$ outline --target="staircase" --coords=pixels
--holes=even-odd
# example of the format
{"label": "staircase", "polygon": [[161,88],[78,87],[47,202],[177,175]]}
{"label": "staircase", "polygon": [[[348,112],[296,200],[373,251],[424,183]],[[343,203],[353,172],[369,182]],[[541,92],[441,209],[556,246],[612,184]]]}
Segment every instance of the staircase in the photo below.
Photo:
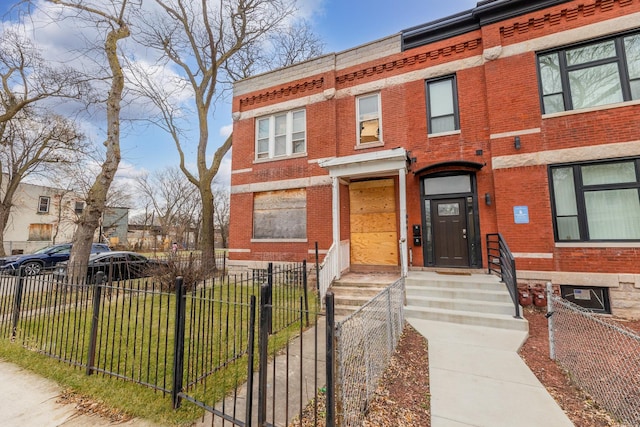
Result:
{"label": "staircase", "polygon": [[478,326],[484,326],[497,328],[528,331],[528,322],[523,319],[514,318],[515,311],[513,302],[505,285],[499,281],[498,277],[486,274],[442,273],[422,271],[410,271],[405,283],[406,287],[406,296],[405,317]]}
{"label": "staircase", "polygon": [[341,277],[341,279],[333,282],[329,290],[333,292],[335,296],[335,314],[339,316],[348,316],[357,310],[363,305],[375,297],[376,295],[395,282],[400,278],[400,273],[356,273],[350,272]]}

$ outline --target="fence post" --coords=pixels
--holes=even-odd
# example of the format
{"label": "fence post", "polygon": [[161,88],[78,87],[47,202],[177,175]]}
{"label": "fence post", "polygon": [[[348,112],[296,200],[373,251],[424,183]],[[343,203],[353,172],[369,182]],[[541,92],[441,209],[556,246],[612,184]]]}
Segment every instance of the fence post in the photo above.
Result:
{"label": "fence post", "polygon": [[245,412],[245,425],[252,425],[253,390],[253,369],[254,361],[255,339],[256,306],[256,296],[251,294],[250,305],[249,334],[248,338],[247,351],[248,358],[247,383],[246,389],[247,393]]}
{"label": "fence post", "polygon": [[95,367],[95,358],[97,339],[98,323],[100,312],[101,291],[104,284],[104,272],[101,271],[96,274],[96,282],[94,286],[93,303],[93,310],[89,344],[87,365],[86,370],[86,375],[91,375]]}
{"label": "fence post", "polygon": [[552,284],[551,282],[546,282],[547,304],[548,330],[549,342],[550,359],[555,360],[555,340],[554,331],[553,304],[552,299],[553,295]]}
{"label": "fence post", "polygon": [[388,340],[387,338],[388,344],[389,356],[393,355],[394,348],[394,344],[395,340],[393,327],[392,320],[392,310],[391,293],[388,287],[386,291],[387,295],[387,317],[386,321],[387,325]]}
{"label": "fence post", "polygon": [[335,392],[336,386],[335,382],[336,378],[335,371],[335,323],[334,296],[333,292],[328,291],[325,298],[326,316],[326,380],[327,384],[326,395],[326,427],[335,427],[336,423],[336,409]]}
{"label": "fence post", "polygon": [[[270,288],[268,284],[263,284],[261,287],[261,293],[259,313],[260,313],[259,334],[259,339],[258,343],[259,349],[259,362],[258,385],[258,412],[257,416],[258,422],[258,426],[263,427],[266,422],[267,396],[267,381],[268,343],[270,323],[270,319],[267,302],[269,297]],[[269,269],[271,272],[271,263]]]}
{"label": "fence post", "polygon": [[315,244],[315,248],[316,270],[316,288],[319,292],[320,286],[320,282],[319,253],[318,243],[316,240]]}
{"label": "fence post", "polygon": [[15,338],[17,333],[17,327],[20,315],[24,283],[24,276],[21,271],[17,278],[16,284],[14,305],[13,309],[12,330],[12,338]]}
{"label": "fence post", "polygon": [[175,307],[174,347],[173,364],[172,399],[173,408],[178,409],[181,403],[181,399],[179,395],[182,389],[183,383],[184,350],[185,328],[185,293],[183,283],[183,277],[176,277],[175,284],[175,297],[176,295]]}
{"label": "fence post", "polygon": [[303,285],[304,299],[304,303],[306,315],[306,324],[307,328],[310,324],[309,317],[309,304],[308,299],[307,278],[307,261],[303,259]]}
{"label": "fence post", "polygon": [[268,321],[267,319],[268,325],[268,333],[272,335],[273,329],[273,274],[274,276],[273,269],[273,263],[270,262],[268,265],[268,273],[267,277],[268,291],[265,302],[266,306],[265,307],[267,311]]}

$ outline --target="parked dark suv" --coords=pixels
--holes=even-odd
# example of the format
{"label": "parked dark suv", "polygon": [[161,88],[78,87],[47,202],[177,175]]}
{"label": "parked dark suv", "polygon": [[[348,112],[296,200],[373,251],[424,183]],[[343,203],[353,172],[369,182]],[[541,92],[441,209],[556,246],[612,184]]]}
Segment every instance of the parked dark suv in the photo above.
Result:
{"label": "parked dark suv", "polygon": [[[36,275],[46,269],[50,269],[54,267],[56,263],[69,260],[72,243],[65,243],[46,247],[38,250],[31,254],[27,254],[17,255],[0,258],[0,263],[4,263],[0,267],[0,272],[11,274]],[[91,249],[91,253],[98,253],[110,251],[108,245],[100,243],[93,243]]]}

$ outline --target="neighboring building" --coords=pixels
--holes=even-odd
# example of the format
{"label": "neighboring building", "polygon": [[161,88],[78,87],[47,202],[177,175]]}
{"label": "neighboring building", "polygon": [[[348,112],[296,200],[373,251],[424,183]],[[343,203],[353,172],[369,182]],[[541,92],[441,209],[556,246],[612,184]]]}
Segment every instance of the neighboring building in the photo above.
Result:
{"label": "neighboring building", "polygon": [[99,230],[100,237],[99,241],[110,244],[108,245],[113,248],[119,247],[126,249],[128,248],[128,230],[129,208],[123,207],[106,207],[103,213]]}
{"label": "neighboring building", "polygon": [[4,231],[4,248],[6,254],[19,253],[28,253],[54,243],[62,243],[71,241],[76,227],[77,216],[84,209],[85,203],[73,191],[25,183],[21,183],[15,195],[11,212],[7,226]]}
{"label": "neighboring building", "polygon": [[322,254],[339,249],[352,269],[396,268],[400,271],[422,267],[476,269],[487,268],[485,235],[500,232],[515,255],[520,283],[538,284],[551,281],[576,302],[615,314],[640,315],[640,10],[640,2],[631,0],[489,0],[479,2],[476,8],[359,47],[237,82],[233,92],[234,137],[231,190],[230,265],[253,268],[265,261],[296,261],[313,258],[316,241]]}

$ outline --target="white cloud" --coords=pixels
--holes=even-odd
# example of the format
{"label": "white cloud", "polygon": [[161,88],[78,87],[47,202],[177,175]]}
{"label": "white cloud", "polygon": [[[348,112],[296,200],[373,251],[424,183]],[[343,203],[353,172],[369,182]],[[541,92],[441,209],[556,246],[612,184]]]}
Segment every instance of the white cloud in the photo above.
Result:
{"label": "white cloud", "polygon": [[233,128],[233,124],[227,124],[229,125],[222,126],[220,129],[219,133],[223,138],[227,138],[228,136],[232,134]]}

